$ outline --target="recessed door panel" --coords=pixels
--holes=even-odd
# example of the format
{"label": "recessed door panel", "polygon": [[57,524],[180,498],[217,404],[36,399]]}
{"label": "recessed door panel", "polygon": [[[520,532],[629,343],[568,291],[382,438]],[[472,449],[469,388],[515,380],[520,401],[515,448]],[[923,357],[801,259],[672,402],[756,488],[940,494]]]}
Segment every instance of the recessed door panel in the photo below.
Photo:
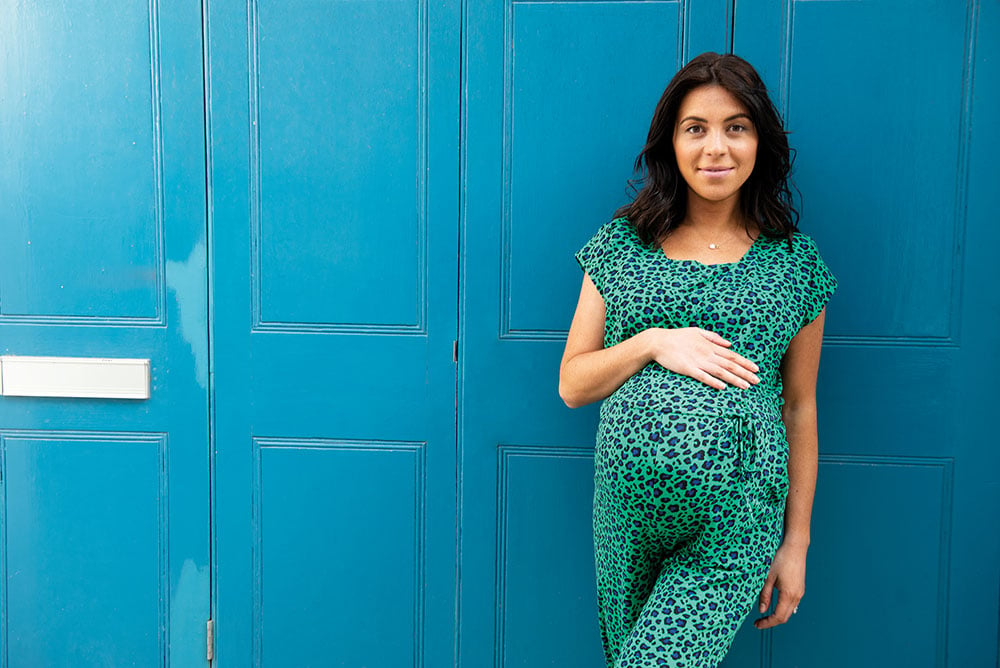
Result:
{"label": "recessed door panel", "polygon": [[[791,4],[790,40],[783,64],[784,80],[778,83],[797,150],[803,158],[798,164],[796,183],[809,196],[803,206],[804,224],[812,226],[822,247],[830,246],[830,263],[858,266],[858,280],[846,283],[842,295],[853,307],[831,323],[829,334],[834,338],[929,341],[947,343],[957,336],[962,264],[960,245],[965,224],[966,173],[963,162],[968,149],[971,78],[964,67],[975,47],[975,37],[967,34],[968,9],[963,3],[945,2],[797,2]],[[848,35],[852,44],[835,58],[828,57]],[[841,250],[841,239],[855,239],[849,254]],[[906,21],[888,19],[906,13]]]}
{"label": "recessed door panel", "polygon": [[[7,658],[8,666],[66,665],[68,659],[81,666],[134,663],[155,666],[167,655],[168,605],[168,473],[166,468],[167,442],[166,434],[23,432],[10,432],[0,435],[3,446],[3,476],[6,481],[4,510],[5,579]],[[119,610],[129,610],[129,623],[122,624]]]}
{"label": "recessed door panel", "polygon": [[427,135],[427,25],[425,3],[412,0],[377,3],[258,2],[251,13],[251,173],[255,284],[255,325],[265,327],[386,328],[392,331],[421,331],[425,326]]}
{"label": "recessed door panel", "polygon": [[[819,474],[823,483],[817,495],[814,512],[814,532],[809,569],[818,576],[810,579],[808,601],[802,603],[793,633],[774,633],[772,666],[784,668],[801,665],[801,656],[818,655],[830,666],[849,665],[862,655],[870,665],[943,666],[946,627],[937,611],[947,606],[949,561],[947,542],[951,540],[953,461],[945,458],[846,456],[823,456]],[[885,592],[886,602],[901,613],[900,620],[887,623],[884,612],[857,605],[858,596],[878,590]],[[829,617],[847,609],[856,620],[849,645],[839,635],[829,633]]]}
{"label": "recessed door panel", "polygon": [[[496,595],[500,612],[497,627],[496,647],[500,656],[499,665],[529,667],[567,663],[567,648],[574,648],[572,662],[601,654],[600,633],[589,590],[579,585],[591,580],[593,569],[592,542],[590,538],[593,462],[591,450],[502,444],[498,449],[498,572]],[[559,604],[560,614],[552,614],[554,604]]]}
{"label": "recessed door panel", "polygon": [[[553,309],[548,291],[537,289],[541,285],[572,291],[575,282],[554,259],[556,249],[569,249],[583,220],[597,228],[604,213],[622,200],[625,191],[620,176],[629,171],[645,139],[648,120],[669,77],[662,63],[676,61],[682,18],[676,2],[619,3],[561,2],[514,2],[509,11],[510,48],[505,51],[504,111],[503,242],[501,336],[560,336],[572,314],[570,303]],[[625,103],[620,83],[623,71],[638,90]],[[648,44],[644,57],[637,60],[630,44]]]}
{"label": "recessed door panel", "polygon": [[[323,665],[322,656],[337,665],[418,666],[422,660],[422,626],[424,618],[425,536],[424,444],[399,442],[343,442],[308,439],[256,439],[254,444],[259,477],[255,505],[257,521],[255,539],[257,595],[255,626],[262,665]],[[300,634],[304,619],[312,629],[325,629],[310,642],[288,645],[285,639]],[[374,485],[373,471],[379,471]]]}
{"label": "recessed door panel", "polygon": [[0,322],[66,322],[114,319],[162,324],[164,316],[163,150],[162,117],[165,105],[160,92],[164,55],[160,44],[161,30],[155,3],[134,2],[113,8],[103,3],[80,5],[46,2],[27,5],[6,4],[0,11],[0,23],[5,25],[3,75],[0,79],[0,147],[0,216],[5,222],[4,243],[0,244]]}

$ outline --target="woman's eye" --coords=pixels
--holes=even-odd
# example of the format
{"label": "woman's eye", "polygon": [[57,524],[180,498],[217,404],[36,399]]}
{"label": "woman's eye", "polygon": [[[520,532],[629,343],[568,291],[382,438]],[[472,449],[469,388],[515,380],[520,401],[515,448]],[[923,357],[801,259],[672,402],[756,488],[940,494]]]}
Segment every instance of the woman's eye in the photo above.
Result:
{"label": "woman's eye", "polygon": [[730,126],[730,131],[738,132],[738,133],[747,131],[746,130],[746,126],[741,124],[734,124]]}
{"label": "woman's eye", "polygon": [[696,126],[690,126],[684,131],[691,134],[696,134],[701,132],[701,128],[702,127],[694,125]]}

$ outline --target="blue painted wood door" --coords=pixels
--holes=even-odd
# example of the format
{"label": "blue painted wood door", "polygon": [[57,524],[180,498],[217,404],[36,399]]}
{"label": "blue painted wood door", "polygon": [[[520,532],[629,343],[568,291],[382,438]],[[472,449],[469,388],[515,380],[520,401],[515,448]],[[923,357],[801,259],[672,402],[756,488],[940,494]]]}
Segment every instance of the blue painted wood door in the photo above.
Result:
{"label": "blue painted wood door", "polygon": [[454,342],[457,326],[457,217],[459,4],[406,0],[328,3],[311,0],[219,0],[208,5],[212,241],[213,245],[218,661],[227,666],[366,666],[383,668],[453,665],[454,630],[456,475]]}
{"label": "blue painted wood door", "polygon": [[595,407],[572,413],[560,404],[556,391],[559,358],[581,278],[571,255],[617,207],[658,95],[681,61],[703,50],[733,48],[759,66],[783,108],[798,155],[795,177],[803,193],[802,229],[815,237],[842,285],[828,313],[826,350],[819,383],[821,460],[806,597],[791,624],[763,633],[746,624],[725,666],[992,666],[997,661],[997,593],[1000,580],[1000,535],[996,530],[998,456],[987,384],[999,366],[992,342],[1000,322],[1000,306],[988,272],[1000,240],[989,180],[998,143],[987,116],[997,103],[999,10],[997,3],[740,1],[730,19],[724,3],[469,1],[463,185],[460,440],[462,455],[460,657],[464,666],[603,666],[595,618],[590,518]]}
{"label": "blue painted wood door", "polygon": [[207,666],[205,635],[210,612],[208,496],[208,362],[201,19],[197,4],[172,2],[75,3],[55,1],[0,3],[0,347],[5,355],[150,359],[152,382],[148,401],[0,397],[0,664],[6,668],[62,666]]}

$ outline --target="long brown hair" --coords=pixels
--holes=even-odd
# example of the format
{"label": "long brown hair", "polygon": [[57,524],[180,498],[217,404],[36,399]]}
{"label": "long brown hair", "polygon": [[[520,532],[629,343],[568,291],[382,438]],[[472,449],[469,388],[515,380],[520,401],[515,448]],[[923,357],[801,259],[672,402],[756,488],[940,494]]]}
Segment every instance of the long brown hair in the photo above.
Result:
{"label": "long brown hair", "polygon": [[736,55],[708,52],[695,57],[674,76],[661,96],[654,113],[646,143],[635,164],[635,170],[641,176],[629,182],[634,192],[638,191],[632,202],[616,211],[615,217],[626,216],[646,244],[660,244],[686,215],[688,187],[679,170],[673,148],[673,137],[678,110],[685,96],[695,88],[706,85],[718,85],[728,91],[747,109],[759,137],[755,167],[740,191],[740,209],[745,221],[755,223],[762,233],[770,237],[790,239],[797,228],[798,212],[793,205],[789,179],[793,156],[781,118],[756,70],[745,60]]}

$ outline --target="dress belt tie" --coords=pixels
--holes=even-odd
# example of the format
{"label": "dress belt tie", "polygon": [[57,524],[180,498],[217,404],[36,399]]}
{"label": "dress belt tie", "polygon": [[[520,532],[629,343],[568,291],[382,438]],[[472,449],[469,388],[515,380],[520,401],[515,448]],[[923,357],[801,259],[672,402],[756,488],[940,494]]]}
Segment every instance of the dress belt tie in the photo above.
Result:
{"label": "dress belt tie", "polygon": [[729,407],[723,411],[717,412],[684,412],[685,415],[726,420],[731,422],[730,436],[736,449],[740,472],[744,478],[748,478],[750,474],[759,470],[759,445],[760,441],[759,432],[756,422],[776,419],[780,420],[780,413],[770,415],[763,411],[757,411],[741,407]]}
{"label": "dress belt tie", "polygon": [[[766,505],[765,492],[769,488],[768,481],[758,481],[757,476],[762,470],[760,458],[761,436],[757,421],[775,419],[764,414],[740,410],[730,414],[732,420],[731,437],[733,439],[739,461],[738,465],[743,485],[745,503],[749,510],[756,515],[764,511]],[[776,418],[781,419],[779,414]]]}
{"label": "dress belt tie", "polygon": [[737,413],[732,416],[733,424],[732,434],[737,450],[740,470],[743,477],[747,478],[752,473],[758,470],[758,446],[757,431],[753,423],[752,416],[745,413]]}

